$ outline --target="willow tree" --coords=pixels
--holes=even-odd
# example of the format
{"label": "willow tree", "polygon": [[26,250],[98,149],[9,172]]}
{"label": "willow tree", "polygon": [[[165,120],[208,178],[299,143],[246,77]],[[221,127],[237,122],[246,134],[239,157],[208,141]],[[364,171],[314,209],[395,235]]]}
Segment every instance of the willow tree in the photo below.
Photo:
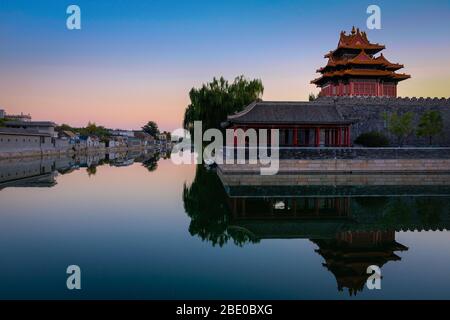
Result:
{"label": "willow tree", "polygon": [[183,123],[183,127],[190,131],[193,127],[194,121],[202,121],[203,129],[216,128],[220,128],[221,122],[225,121],[228,115],[243,110],[243,108],[252,102],[261,98],[264,90],[261,80],[258,79],[250,80],[242,76],[235,78],[231,84],[221,76],[219,79],[215,78],[210,82],[204,85],[200,88],[192,88],[189,93],[190,102],[185,111]]}

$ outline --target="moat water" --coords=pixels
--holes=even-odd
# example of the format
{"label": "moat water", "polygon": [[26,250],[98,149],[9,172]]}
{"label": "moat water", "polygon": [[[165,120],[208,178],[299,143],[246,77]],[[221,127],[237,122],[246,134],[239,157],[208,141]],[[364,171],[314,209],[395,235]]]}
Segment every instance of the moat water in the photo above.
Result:
{"label": "moat water", "polygon": [[[61,159],[33,159],[0,161],[0,299],[133,299],[391,299],[431,299],[450,298],[450,219],[450,179],[386,177],[386,181],[363,176],[346,180],[341,177],[312,177],[311,184],[299,184],[300,178],[296,176],[246,185],[246,177],[234,177],[232,184],[200,166],[176,166],[162,154],[131,155],[127,154]],[[381,290],[369,290],[366,285],[367,269],[371,265],[380,266],[382,274]],[[81,290],[68,290],[66,269],[70,264],[81,267]]]}

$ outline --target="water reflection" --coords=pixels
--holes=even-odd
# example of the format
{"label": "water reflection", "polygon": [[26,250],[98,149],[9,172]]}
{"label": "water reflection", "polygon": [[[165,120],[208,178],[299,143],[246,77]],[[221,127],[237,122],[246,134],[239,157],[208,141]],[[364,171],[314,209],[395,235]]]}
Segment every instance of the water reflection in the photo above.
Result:
{"label": "water reflection", "polygon": [[[29,223],[40,225],[39,221],[49,222],[57,220],[62,228],[78,224],[92,226],[91,238],[109,248],[111,242],[123,243],[123,253],[141,244],[143,249],[133,254],[129,260],[121,258],[120,250],[104,255],[114,261],[142,261],[143,252],[148,255],[149,267],[137,276],[137,283],[146,279],[154,283],[163,275],[172,282],[166,272],[175,277],[182,275],[186,268],[171,269],[166,266],[183,266],[191,261],[190,270],[199,270],[196,279],[216,279],[208,270],[216,272],[217,268],[233,269],[236,263],[250,265],[248,273],[240,278],[242,270],[238,269],[231,277],[240,279],[244,284],[256,273],[254,283],[258,284],[271,272],[281,267],[267,261],[278,254],[281,247],[295,244],[295,249],[279,255],[285,265],[298,266],[291,260],[303,245],[311,256],[299,255],[298,259],[309,260],[314,271],[308,275],[333,276],[338,290],[354,295],[364,290],[367,277],[366,270],[369,265],[387,266],[398,262],[407,265],[404,254],[412,252],[419,242],[407,242],[399,234],[403,231],[432,231],[450,229],[450,175],[282,175],[271,177],[244,175],[225,175],[197,167],[192,183],[185,183],[181,196],[179,192],[171,193],[173,182],[181,186],[184,176],[173,180],[165,189],[164,198],[160,196],[161,182],[183,171],[175,171],[171,163],[157,165],[159,160],[167,158],[168,154],[149,152],[145,153],[102,154],[68,158],[49,158],[0,161],[0,189],[11,187],[32,187],[47,188],[56,186],[58,175],[66,175],[79,170],[86,170],[90,178],[85,176],[77,182],[83,185],[88,181],[94,195],[85,207],[96,204],[97,224],[84,220],[84,215],[79,213],[78,202],[70,202],[69,188],[54,188],[63,202],[71,203],[68,216],[43,214],[54,209],[46,203],[38,203],[41,214]],[[128,167],[123,172],[130,172],[133,197],[126,197],[112,204],[98,200],[106,183],[100,184],[98,175],[108,171],[96,170],[101,166]],[[14,215],[1,217],[4,226],[14,225],[28,231],[6,233],[6,239],[16,234],[18,239],[27,238],[29,231],[26,227],[30,217],[19,214],[21,210],[12,199],[5,207],[13,208]],[[61,236],[47,230],[30,233],[50,240],[41,246],[51,253],[58,252],[52,245],[71,234],[81,243],[85,237],[77,237],[76,233],[68,232]],[[208,263],[215,259],[223,259],[213,268],[199,269],[198,260]],[[28,246],[21,247],[20,243],[11,248],[10,257],[17,252],[28,252]],[[288,239],[274,247],[261,242],[272,239]],[[132,277],[125,268],[123,287],[132,290],[127,281]],[[177,289],[184,290],[193,277],[190,273]],[[291,289],[295,275],[289,275],[283,289]],[[124,216],[119,209],[112,215],[111,208],[121,205],[128,210]],[[279,283],[275,281],[266,290],[279,293]],[[106,220],[112,233],[103,231],[101,239],[96,237],[103,228]],[[153,292],[156,297],[168,284],[164,283]],[[117,234],[124,224],[128,226],[120,239]],[[218,283],[216,287],[231,290],[228,284]],[[61,187],[66,183],[75,180],[60,179]],[[178,251],[181,247],[186,252],[180,259]],[[261,261],[266,261],[267,267],[256,265]],[[214,290],[213,286],[204,285],[205,290]],[[123,176],[121,170],[109,170]],[[90,257],[86,261],[97,263],[94,258]],[[303,244],[314,243],[313,249]],[[94,257],[102,256],[100,252],[95,251]],[[260,259],[251,266],[255,256]],[[164,172],[157,180],[152,177]],[[428,254],[433,248],[422,249]],[[291,239],[306,239],[302,243]],[[315,291],[315,283],[308,288]],[[121,197],[119,192],[114,194],[115,198]],[[307,288],[307,279],[301,283]],[[255,272],[260,267],[262,275]]]}
{"label": "water reflection", "polygon": [[56,176],[61,175],[69,174],[76,170],[85,169],[90,177],[95,176],[98,166],[107,165],[118,167],[124,167],[129,166],[135,163],[140,163],[151,172],[157,169],[157,164],[160,159],[165,159],[169,156],[165,153],[161,156],[160,152],[147,151],[143,152],[127,152],[119,153],[79,155],[71,157],[64,156],[60,157],[53,157],[14,159],[4,160],[0,160],[0,190],[7,187],[52,187],[57,184]]}
{"label": "water reflection", "polygon": [[250,243],[257,243],[264,239],[308,239],[317,246],[316,252],[324,258],[323,266],[335,276],[338,290],[342,291],[347,290],[351,296],[364,289],[367,278],[367,267],[374,265],[381,267],[392,261],[401,261],[400,253],[409,249],[396,241],[396,234],[401,231],[425,231],[448,230],[450,225],[450,200],[449,179],[447,175],[434,176],[316,176],[281,176],[269,178],[247,175],[231,176],[217,175],[199,166],[192,184],[184,187],[183,198],[185,209],[191,220],[189,230],[191,234],[209,242],[214,246],[222,246],[229,241],[241,246]]}

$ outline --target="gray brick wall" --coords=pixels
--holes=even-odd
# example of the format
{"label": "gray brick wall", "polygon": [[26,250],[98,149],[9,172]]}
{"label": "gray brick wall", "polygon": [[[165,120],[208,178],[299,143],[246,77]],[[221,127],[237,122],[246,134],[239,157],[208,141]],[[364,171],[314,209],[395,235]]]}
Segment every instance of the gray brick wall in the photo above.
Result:
{"label": "gray brick wall", "polygon": [[[422,114],[427,111],[432,110],[440,111],[444,124],[444,130],[443,134],[434,138],[433,144],[441,146],[450,146],[450,99],[439,98],[398,98],[376,97],[328,97],[317,99],[318,103],[327,103],[334,104],[344,119],[354,120],[357,122],[352,126],[351,135],[353,141],[362,133],[372,131],[379,131],[384,133],[390,138],[392,145],[397,145],[397,138],[389,134],[383,116],[384,112],[390,114],[396,112],[402,114],[410,111],[415,114],[415,125],[417,125]],[[413,134],[405,143],[406,145],[423,146],[428,145],[428,139],[418,137]]]}

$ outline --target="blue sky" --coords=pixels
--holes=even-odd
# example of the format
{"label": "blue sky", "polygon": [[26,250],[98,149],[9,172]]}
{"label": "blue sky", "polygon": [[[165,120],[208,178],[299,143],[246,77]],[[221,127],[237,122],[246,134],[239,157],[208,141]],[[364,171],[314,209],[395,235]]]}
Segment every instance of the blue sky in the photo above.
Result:
{"label": "blue sky", "polygon": [[[385,56],[392,61],[405,64],[405,71],[414,77],[399,86],[399,95],[449,96],[450,74],[448,59],[450,55],[450,0],[423,1],[346,1],[228,0],[192,1],[84,0],[71,2],[55,0],[26,1],[20,0],[0,0],[0,107],[16,112],[29,112],[37,118],[54,118],[59,122],[82,124],[89,120],[113,126],[138,127],[143,117],[155,119],[168,129],[179,126],[184,108],[189,101],[187,94],[191,86],[198,86],[216,76],[224,76],[230,79],[240,74],[263,79],[265,90],[264,100],[305,100],[308,93],[317,90],[308,82],[316,77],[315,70],[326,63],[323,54],[336,47],[340,30],[350,30],[354,24],[365,31],[366,9],[369,4],[378,4],[382,10],[382,30],[368,30],[369,40],[386,44]],[[66,7],[75,3],[81,7],[82,30],[66,30]]]}

